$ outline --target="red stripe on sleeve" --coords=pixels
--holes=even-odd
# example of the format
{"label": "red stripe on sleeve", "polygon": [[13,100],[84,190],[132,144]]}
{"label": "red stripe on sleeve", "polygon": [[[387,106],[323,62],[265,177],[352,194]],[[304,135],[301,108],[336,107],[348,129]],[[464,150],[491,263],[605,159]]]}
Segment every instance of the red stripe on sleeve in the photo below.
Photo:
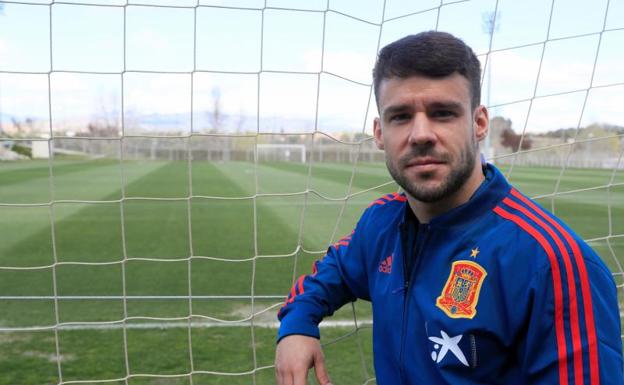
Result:
{"label": "red stripe on sleeve", "polygon": [[573,356],[574,366],[574,383],[577,385],[584,385],[583,371],[582,350],[579,323],[579,315],[576,284],[572,265],[569,254],[566,248],[558,235],[554,232],[552,228],[542,221],[525,207],[508,198],[504,198],[503,203],[521,212],[532,220],[549,234],[554,241],[562,256],[566,271],[566,275],[569,293],[570,318],[572,337]]}
{"label": "red stripe on sleeve", "polygon": [[278,317],[284,307],[286,307],[287,304],[290,303],[291,294],[289,294],[286,298],[283,304],[278,311]]}
{"label": "red stripe on sleeve", "polygon": [[299,295],[302,295],[304,292],[304,288],[303,284],[305,277],[305,275],[301,275],[303,276],[300,276],[298,281]]}
{"label": "red stripe on sleeve", "polygon": [[[287,301],[287,303],[292,303],[295,299],[297,295],[300,295],[304,293],[303,280],[304,282],[305,276],[306,275],[301,275],[298,279],[296,283],[291,287],[291,291],[289,297],[290,297]],[[298,294],[297,292],[297,288],[299,292]]]}
{"label": "red stripe on sleeve", "polygon": [[374,205],[383,205],[389,202],[396,201],[404,202],[408,200],[405,196],[396,192],[394,193],[387,194],[383,196],[370,203],[368,207],[370,207]]}
{"label": "red stripe on sleeve", "polygon": [[349,242],[345,241],[341,241],[334,243],[334,247],[335,245],[337,250],[338,248],[338,246],[349,246]]}
{"label": "red stripe on sleeve", "polygon": [[593,311],[592,299],[588,276],[584,260],[578,244],[569,233],[561,225],[534,203],[514,189],[512,189],[511,194],[519,199],[530,207],[557,229],[563,236],[566,241],[571,247],[579,271],[579,275],[581,282],[581,292],[583,299],[583,304],[586,324],[587,336],[589,348],[590,380],[590,385],[599,385],[600,379],[598,360],[598,352],[594,318]]}
{"label": "red stripe on sleeve", "polygon": [[496,214],[515,223],[533,237],[540,244],[547,254],[551,267],[555,304],[555,327],[557,343],[559,368],[559,385],[568,385],[567,354],[563,318],[563,301],[562,286],[560,272],[560,268],[553,249],[543,236],[533,227],[524,220],[518,216],[510,213],[497,205],[493,210]]}
{"label": "red stripe on sleeve", "polygon": [[378,199],[370,203],[368,207],[372,206],[373,205],[383,205],[387,202],[381,199]]}
{"label": "red stripe on sleeve", "polygon": [[407,198],[406,197],[401,195],[397,195],[395,199],[396,200],[401,201],[399,202],[403,202],[407,201]]}
{"label": "red stripe on sleeve", "polygon": [[287,303],[292,303],[294,300],[296,296],[296,292],[294,284],[291,288],[291,291],[289,295],[289,299],[288,299]]}
{"label": "red stripe on sleeve", "polygon": [[[304,285],[303,285],[306,275],[301,275],[298,279],[296,283],[292,285],[291,290],[283,305],[282,305],[278,311],[278,316],[282,309],[288,304],[293,302],[296,296],[304,293]],[[318,260],[313,262],[312,267],[312,276],[315,276],[318,271],[317,263],[319,262]],[[297,295],[297,288],[299,292]]]}

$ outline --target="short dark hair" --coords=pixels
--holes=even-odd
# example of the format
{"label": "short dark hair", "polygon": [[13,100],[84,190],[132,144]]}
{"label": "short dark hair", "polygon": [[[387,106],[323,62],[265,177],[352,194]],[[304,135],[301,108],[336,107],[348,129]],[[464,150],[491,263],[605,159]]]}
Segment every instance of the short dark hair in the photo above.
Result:
{"label": "short dark hair", "polygon": [[382,80],[395,77],[404,78],[416,75],[434,78],[441,78],[457,72],[468,80],[470,87],[472,109],[480,104],[481,83],[481,70],[480,63],[472,49],[460,39],[448,33],[435,31],[428,31],[405,37],[387,45],[380,51],[373,72],[374,89],[377,104],[379,108],[379,88]]}

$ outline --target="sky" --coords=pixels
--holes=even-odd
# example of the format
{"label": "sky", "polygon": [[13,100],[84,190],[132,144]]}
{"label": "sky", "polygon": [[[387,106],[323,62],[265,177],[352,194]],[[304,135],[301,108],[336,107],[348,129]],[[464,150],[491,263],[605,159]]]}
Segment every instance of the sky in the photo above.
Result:
{"label": "sky", "polygon": [[[292,132],[372,132],[372,120],[377,113],[371,90],[371,72],[378,48],[406,35],[433,29],[454,33],[472,47],[485,67],[482,102],[490,107],[491,114],[511,118],[515,131],[539,132],[594,123],[624,125],[624,4],[624,0],[560,0],[553,2],[541,0],[474,0],[468,1],[398,0],[265,0],[151,0],[131,1],[113,0],[74,0],[55,5],[48,0],[29,0],[27,4],[4,2],[0,15],[0,122],[30,118],[40,121],[43,136],[48,132],[50,115],[55,131],[103,118],[119,122],[124,112],[126,133],[163,129],[162,121],[170,130],[185,133],[211,128],[216,97],[222,114],[221,129],[227,131]],[[491,41],[482,20],[498,8],[497,25]]]}

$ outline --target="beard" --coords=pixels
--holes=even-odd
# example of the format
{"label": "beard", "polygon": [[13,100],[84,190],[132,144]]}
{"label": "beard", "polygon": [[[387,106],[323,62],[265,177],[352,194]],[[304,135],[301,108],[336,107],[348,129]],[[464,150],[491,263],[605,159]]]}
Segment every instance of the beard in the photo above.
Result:
{"label": "beard", "polygon": [[[475,165],[476,151],[476,145],[473,140],[466,144],[455,160],[450,154],[440,154],[434,151],[432,146],[428,144],[423,145],[413,146],[410,153],[399,159],[396,166],[392,161],[390,157],[386,156],[386,164],[390,174],[400,187],[416,200],[427,203],[436,202],[450,196],[456,192],[464,185],[471,175]],[[411,180],[402,172],[411,160],[416,157],[428,156],[451,165],[450,172],[437,186],[427,187],[426,184]],[[419,178],[426,180],[434,177],[436,173],[422,173]]]}

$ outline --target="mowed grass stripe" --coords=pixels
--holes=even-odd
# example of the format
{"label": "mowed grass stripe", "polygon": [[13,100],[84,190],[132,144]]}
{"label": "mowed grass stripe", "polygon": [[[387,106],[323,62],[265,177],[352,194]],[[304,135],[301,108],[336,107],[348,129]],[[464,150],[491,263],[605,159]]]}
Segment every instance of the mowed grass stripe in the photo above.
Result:
{"label": "mowed grass stripe", "polygon": [[[0,174],[0,202],[7,204],[22,204],[47,203],[53,199],[94,199],[94,195],[85,194],[85,191],[95,192],[95,198],[103,195],[90,185],[101,182],[99,180],[111,181],[115,183],[116,189],[120,189],[120,167],[119,162],[108,160],[93,160],[91,161],[75,162],[59,161],[59,163],[53,162],[52,179],[50,177],[47,162],[37,162],[38,166],[26,169],[23,173],[18,169]],[[81,183],[71,183],[72,177]],[[92,178],[86,175],[92,173]]]}
{"label": "mowed grass stripe", "polygon": [[[397,189],[394,184],[377,188],[374,188],[392,181],[386,169],[382,168],[361,167],[357,166],[354,173],[352,187],[351,193],[360,190],[367,190],[373,188],[377,191],[379,195]],[[312,164],[312,189],[318,180],[325,180],[337,183],[343,186],[339,195],[344,197],[353,172],[353,165],[343,164]],[[301,174],[307,177],[309,165],[300,163],[272,162],[274,163],[264,163],[263,166],[270,167],[278,170],[291,172]]]}
{"label": "mowed grass stripe", "polygon": [[[302,207],[304,200],[303,194],[289,197],[257,197],[257,204],[257,255],[265,256],[288,255],[294,253],[297,248]],[[252,256],[255,247],[253,243],[253,199],[214,201],[226,206],[242,208],[238,213],[227,209],[219,213],[222,217],[214,221],[207,221],[206,226],[224,227],[225,233],[223,237],[227,242],[222,243],[223,247],[234,247],[234,243],[246,245]],[[294,255],[275,258],[259,258],[255,264],[255,293],[261,295],[286,295],[291,285],[295,259]],[[241,162],[211,164],[227,182],[223,183],[229,189],[220,193],[234,197],[248,197],[256,194],[254,164]],[[288,173],[276,171],[269,175],[259,170],[259,176],[265,176],[277,185],[283,186],[288,189],[298,188],[301,182]],[[248,269],[246,293],[250,291],[251,271],[253,267],[251,262],[244,262]],[[209,195],[217,193],[212,186],[204,185],[200,188]],[[233,294],[232,285],[225,285],[221,289]],[[239,233],[234,238],[226,236],[229,231]],[[306,262],[304,272],[309,273],[311,263]],[[201,190],[196,188],[194,184],[194,193]],[[202,174],[200,169],[194,176]],[[246,232],[240,234],[240,227]],[[301,260],[301,254],[295,258]],[[237,191],[231,186],[237,186]],[[306,238],[304,232],[303,243]],[[194,226],[195,231],[199,228]]]}
{"label": "mowed grass stripe", "polygon": [[[345,184],[330,179],[318,178],[308,182],[307,173],[298,168],[294,171],[262,164],[257,166],[258,178],[258,192],[266,195],[258,198],[258,202],[263,206],[272,209],[274,214],[290,227],[291,231],[296,235],[289,249],[281,251],[261,246],[274,243],[269,238],[281,236],[271,230],[270,222],[259,216],[258,220],[259,230],[260,254],[280,254],[293,252],[297,245],[297,237],[300,232],[300,227],[303,222],[301,242],[307,250],[323,250],[333,241],[332,234],[338,220],[339,226],[334,237],[339,237],[352,230],[359,216],[369,203],[381,195],[379,191],[371,191],[348,200],[347,210],[343,212],[344,201],[340,200],[333,201],[311,194],[306,195],[302,193],[309,187],[327,196],[344,197],[347,192]],[[217,165],[228,177],[245,191],[245,196],[253,196],[256,190],[254,173],[256,169],[252,163],[232,163]],[[288,196],[270,194],[292,193],[293,195]]]}
{"label": "mowed grass stripe", "polygon": [[[608,218],[608,212],[611,211],[611,234],[624,234],[624,188],[619,186],[571,193],[564,192],[606,185],[610,181],[613,171],[596,169],[567,169],[561,178],[558,195],[538,199],[538,202],[548,210],[552,211],[572,228],[577,233],[583,238],[588,239],[607,236],[610,234]],[[561,171],[561,168],[531,167],[523,167],[515,166],[509,182],[529,196],[536,196],[553,193]],[[624,248],[619,254],[624,258]]]}
{"label": "mowed grass stripe", "polygon": [[[27,260],[33,256],[32,251],[25,254],[12,254],[10,250],[20,243],[29,243],[33,249],[41,249],[33,254],[40,255],[46,254],[48,262],[51,257],[51,247],[50,208],[46,206],[38,207],[21,207],[1,206],[0,211],[0,265],[10,265],[9,260],[17,255]],[[119,164],[110,163],[106,166],[91,167],[87,164],[82,164],[86,167],[80,171],[74,167],[72,172],[54,178],[55,199],[65,198],[97,200],[116,200],[121,198],[120,190],[121,182]],[[50,186],[47,179],[36,178],[23,180],[19,183],[2,187],[3,198],[12,197],[4,200],[15,201],[19,200],[23,203],[49,202],[50,194]],[[162,164],[153,164],[129,163],[124,165],[127,171],[132,170],[134,175],[126,177],[126,182],[131,183],[142,175],[150,172]],[[62,221],[65,217],[73,215],[86,205],[71,203],[73,204],[54,204],[54,215],[55,221]],[[39,236],[35,238],[43,241],[39,244],[34,244],[28,240],[38,231],[48,235],[45,239]],[[24,251],[22,247],[18,250]],[[40,260],[34,264],[39,264]]]}
{"label": "mowed grass stripe", "polygon": [[[121,214],[119,203],[88,204],[74,203],[55,204],[55,228],[57,257],[60,262],[114,262],[122,259],[121,236]],[[2,266],[33,266],[48,265],[53,263],[51,232],[48,219],[48,227],[40,228],[42,223],[32,222],[33,230],[29,231],[27,223],[22,230],[30,235],[8,248],[2,249]],[[20,271],[4,270],[0,271],[3,277],[0,281],[0,293],[7,295],[51,295],[50,269],[45,270]],[[102,200],[117,199],[120,194],[118,190],[112,193],[108,191],[101,191],[110,195],[101,197]],[[154,168],[143,165],[136,165],[148,173],[158,172]],[[93,288],[100,280],[96,279],[90,283]],[[160,163],[156,166],[163,168],[166,164]],[[84,184],[89,186],[89,181],[85,179]],[[37,284],[38,279],[42,280],[41,284]]]}
{"label": "mowed grass stripe", "polygon": [[[253,256],[253,213],[251,200],[232,201],[193,199],[191,214],[195,254],[236,258]],[[126,201],[125,206],[128,253],[175,257],[188,249],[188,234],[176,233],[177,229],[188,231],[186,202]],[[124,370],[120,358],[119,332],[78,331],[61,333],[61,352],[66,360],[63,364],[64,378],[85,379],[112,378]],[[188,347],[187,332],[150,330],[129,333],[130,352],[133,369],[144,373],[173,373],[188,366],[188,354],[178,354]],[[188,293],[188,262],[152,262],[130,261],[126,263],[127,295],[184,295]],[[235,340],[227,336],[233,332],[225,329],[194,333],[195,339],[205,341],[194,349],[197,365],[219,371],[239,371],[251,365],[250,334],[234,330]],[[198,259],[192,261],[191,287],[194,295],[251,294],[252,262],[222,262]],[[122,286],[120,266],[57,266],[57,285],[60,295],[120,295]],[[76,251],[75,258],[80,257],[82,251],[108,249],[102,245],[118,243],[109,239],[95,245],[84,232],[90,221],[98,225],[100,240],[111,227],[104,213],[92,211],[98,206],[89,206],[67,219],[66,234],[73,234],[73,243],[64,249]],[[123,319],[122,301],[59,301],[60,322],[109,321]],[[12,306],[0,311],[4,316],[0,324],[18,326],[55,324],[52,301],[12,301],[3,304]],[[259,260],[256,267],[255,293],[287,293],[293,267],[292,258]],[[167,185],[187,169],[184,163],[166,165],[138,180],[126,189],[136,196],[174,196],[181,190]],[[183,317],[189,314],[188,302],[182,300],[158,301],[130,300],[127,307],[129,316]],[[30,344],[21,348],[36,352],[35,359],[26,359],[17,352],[10,366],[13,381],[19,378],[21,383],[42,383],[39,379],[23,381],[17,369],[29,365],[40,368],[32,372],[34,377],[54,373],[46,369],[54,368],[43,359],[54,353],[52,341],[48,340],[46,347]],[[209,187],[219,194],[245,195],[211,164],[194,164],[193,186],[200,190]],[[238,319],[250,313],[249,301],[194,301],[193,313],[207,316]],[[12,282],[0,278],[0,293],[17,294],[20,282],[26,282],[22,289],[38,286],[39,290],[22,294],[51,295],[51,271],[28,272]],[[274,251],[289,249],[294,235],[273,216],[271,211],[258,204],[258,217],[265,220],[274,235],[268,248]],[[256,334],[256,344],[272,351],[275,335],[274,330]],[[225,338],[232,342],[233,351],[218,349],[218,357],[202,348],[214,339],[216,346]],[[145,352],[158,352],[162,346],[168,346],[167,361]],[[107,360],[107,364],[94,368],[89,357]],[[38,340],[35,333],[18,333],[27,341]],[[222,383],[238,383],[225,377]],[[168,227],[172,221],[177,225]]]}
{"label": "mowed grass stripe", "polygon": [[[188,230],[188,210],[186,201],[139,201],[124,202],[126,245],[128,257],[172,258],[187,258],[190,254]],[[232,201],[193,199],[191,206],[194,255],[238,259],[254,257],[252,201]],[[78,212],[56,223],[57,256],[61,262],[116,262],[122,259],[121,221],[119,203],[84,205]],[[127,295],[188,295],[188,261],[182,260],[177,262],[130,261],[126,263]],[[245,295],[251,293],[253,261],[225,262],[197,259],[191,263],[192,290],[194,295]],[[58,295],[122,295],[122,277],[120,264],[99,266],[82,266],[64,265],[56,267]],[[4,295],[53,295],[51,269],[30,271],[0,270],[0,292]],[[292,258],[258,260],[256,267],[255,294],[287,294],[290,285],[293,267]],[[2,265],[35,265],[52,263],[49,231],[39,231],[7,252]],[[152,195],[171,195],[178,190],[166,181],[185,170],[185,163],[168,163],[132,183],[127,189],[142,195],[148,192]],[[265,252],[273,254],[291,250],[296,242],[296,235],[266,208],[258,204],[258,215],[263,221],[262,228],[273,236],[264,237]],[[62,317],[65,321],[110,320],[120,319],[120,304],[94,301],[91,305],[68,305]],[[183,301],[162,304],[153,308],[152,303],[137,300],[129,309],[132,315],[169,317],[188,314],[188,305]],[[198,166],[201,177],[193,178],[196,185],[222,186],[224,190],[235,191],[231,183],[214,165],[206,163]],[[22,317],[13,310],[9,324],[48,324],[51,315],[43,316],[35,309],[30,309]],[[214,311],[214,307],[206,306],[207,312]],[[154,179],[162,181],[159,185],[153,184]],[[41,303],[48,310],[49,304]]]}
{"label": "mowed grass stripe", "polygon": [[[48,179],[50,175],[49,165],[47,161],[37,161],[37,165],[33,167],[23,168],[17,168],[13,169],[4,167],[0,168],[0,186],[6,186],[23,182],[34,179],[43,178]],[[83,172],[89,169],[93,169],[118,164],[120,163],[116,160],[104,159],[99,160],[79,161],[52,161],[52,169],[53,177],[60,177],[72,173],[79,172]]]}
{"label": "mowed grass stripe", "polygon": [[[563,192],[572,190],[606,185],[610,182],[613,175],[613,170],[603,169],[578,169],[572,168],[566,169],[560,178],[561,168],[517,166],[514,166],[513,170],[509,178],[510,182],[531,195],[541,195],[554,193],[557,181],[560,180],[559,187],[557,192]],[[501,171],[507,175],[508,166],[501,166]]]}
{"label": "mowed grass stripe", "polygon": [[[288,219],[297,230],[300,224],[302,208],[305,202],[304,222],[302,244],[306,250],[324,250],[331,243],[343,236],[350,233],[358,219],[369,203],[386,193],[397,191],[397,186],[393,183],[381,187],[375,188],[391,180],[384,167],[372,168],[368,167],[366,173],[357,168],[351,187],[348,185],[352,172],[352,164],[313,164],[311,180],[308,180],[308,165],[299,163],[274,163],[263,163],[258,167],[261,193],[301,192],[309,188],[326,197],[342,200],[350,194],[358,193],[363,190],[371,190],[350,198],[345,202],[341,200],[333,201],[309,193],[306,201],[303,195],[287,198],[264,198],[274,205],[278,214]],[[288,209],[283,208],[285,203],[294,201],[298,205]],[[309,271],[313,256],[302,263]]]}

